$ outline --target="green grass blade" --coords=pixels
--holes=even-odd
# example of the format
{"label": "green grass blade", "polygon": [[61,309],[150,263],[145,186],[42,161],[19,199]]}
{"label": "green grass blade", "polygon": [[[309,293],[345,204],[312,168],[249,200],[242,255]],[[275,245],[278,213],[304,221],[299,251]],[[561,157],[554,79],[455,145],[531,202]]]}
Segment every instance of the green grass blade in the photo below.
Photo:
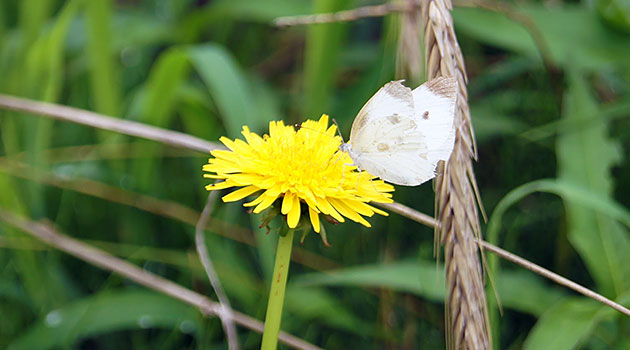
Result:
{"label": "green grass blade", "polygon": [[25,37],[24,42],[26,46],[36,40],[49,17],[53,2],[52,0],[42,0],[37,2],[31,1],[20,1],[19,16],[19,23],[21,30]]}
{"label": "green grass blade", "polygon": [[204,15],[208,19],[213,19],[226,18],[267,23],[271,22],[276,18],[282,16],[304,15],[309,13],[310,7],[308,2],[303,0],[292,0],[294,1],[278,0],[253,1],[245,0],[219,0],[211,3],[207,8]]}
{"label": "green grass blade", "polygon": [[[424,261],[418,262],[399,262],[380,265],[366,265],[341,269],[324,273],[314,273],[302,275],[292,281],[297,285],[378,288],[387,288],[398,292],[414,294],[434,302],[442,303],[444,299],[444,276],[443,269],[436,269],[435,264]],[[496,280],[498,290],[504,307],[535,315],[539,315],[564,295],[560,290],[548,287],[537,277],[522,271],[503,271],[500,279]]]}
{"label": "green grass blade", "polygon": [[45,317],[28,329],[8,347],[12,350],[72,348],[77,341],[90,337],[115,331],[127,329],[158,328],[175,329],[179,328],[196,335],[200,328],[198,310],[178,300],[151,291],[135,290],[118,292],[107,292],[84,298],[49,312]]}
{"label": "green grass blade", "polygon": [[497,205],[489,220],[487,232],[488,241],[495,241],[500,231],[502,218],[506,211],[513,205],[522,199],[531,194],[539,192],[550,193],[557,195],[568,201],[572,201],[579,202],[592,211],[605,215],[620,222],[627,227],[630,227],[630,210],[608,197],[568,182],[551,179],[544,179],[527,183],[516,188],[505,195]]}
{"label": "green grass blade", "polygon": [[229,136],[234,137],[239,136],[243,125],[247,125],[253,130],[261,129],[263,120],[259,119],[255,113],[252,96],[246,79],[232,56],[223,47],[213,44],[190,47],[187,52],[194,67],[207,87],[212,98],[220,113]]}
{"label": "green grass blade", "polygon": [[[135,119],[154,126],[169,128],[172,121],[177,100],[176,90],[182,85],[190,69],[190,63],[187,54],[178,48],[173,48],[161,54],[152,69],[146,84],[138,95],[138,112],[132,111],[132,115],[137,113],[138,115]],[[142,152],[147,157],[135,161],[132,165],[138,187],[147,191],[155,181],[161,180],[155,177],[157,160],[155,156],[160,146],[154,143],[144,143]]]}
{"label": "green grass blade", "polygon": [[91,86],[91,93],[94,100],[94,110],[100,113],[112,116],[120,116],[122,111],[121,106],[121,97],[120,84],[118,76],[119,72],[112,48],[111,37],[111,8],[112,4],[110,0],[90,0],[85,2],[85,23],[87,31],[86,53],[89,61],[89,71]]}
{"label": "green grass blade", "polygon": [[[626,66],[627,59],[630,55],[630,46],[627,41],[627,37],[609,28],[596,16],[590,8],[583,6],[567,5],[556,8],[550,8],[537,3],[524,6],[507,6],[505,11],[495,11],[478,8],[456,8],[453,14],[456,28],[482,42],[534,58],[540,61],[543,53],[554,65],[566,67],[571,65],[590,70]],[[566,28],[574,28],[568,35]],[[534,41],[537,36],[539,41]]]}
{"label": "green grass blade", "polygon": [[[621,160],[620,146],[609,138],[606,120],[600,117],[599,109],[589,91],[585,80],[579,73],[571,72],[568,76],[568,90],[564,99],[563,120],[572,121],[582,121],[590,123],[590,127],[560,134],[557,140],[558,178],[598,194],[603,197],[612,196],[613,184],[611,168]],[[592,275],[603,293],[609,297],[618,295],[630,287],[630,253],[630,240],[627,231],[619,224],[610,220],[606,214],[594,213],[581,202],[577,201],[567,200],[565,204],[568,224],[568,239],[584,260]],[[599,123],[592,120],[599,118]]]}
{"label": "green grass blade", "polygon": [[369,323],[355,315],[343,304],[338,299],[335,295],[322,289],[310,287],[300,287],[295,285],[291,285],[287,287],[285,299],[285,307],[288,314],[287,319],[293,315],[298,316],[296,324],[285,325],[283,328],[290,332],[297,333],[309,324],[313,322],[319,322],[338,329],[354,333],[360,336],[367,336],[371,327]]}
{"label": "green grass blade", "polygon": [[[536,192],[551,193],[559,196],[566,202],[580,203],[592,212],[620,222],[630,228],[630,211],[607,196],[602,195],[571,183],[548,179],[546,180],[539,180],[525,184],[516,188],[503,197],[496,207],[489,220],[486,232],[487,240],[493,244],[497,243],[502,224],[502,219],[506,211],[513,205],[527,196]],[[496,281],[502,281],[504,272],[499,273],[498,264],[498,257],[491,255],[487,258],[490,270]],[[489,299],[491,318],[492,322],[497,321],[498,313],[496,309],[496,304],[492,309],[493,299]],[[489,296],[492,291],[488,289]]]}
{"label": "green grass blade", "polygon": [[585,298],[569,298],[564,301],[557,304],[542,315],[526,339],[522,349],[531,350],[543,349],[552,350],[566,350],[575,349],[581,342],[589,337],[595,326],[604,319],[614,317],[615,311],[596,302]]}
{"label": "green grass blade", "polygon": [[[64,5],[48,30],[39,36],[28,49],[26,57],[15,69],[23,74],[19,87],[22,94],[51,102],[57,100],[63,86],[64,72],[63,62],[65,50],[65,38],[70,24],[77,14],[80,1],[70,1]],[[65,299],[64,288],[55,277],[56,265],[53,260],[46,261],[44,257],[29,251],[16,251],[10,253],[14,255],[15,269],[22,280],[27,294],[39,305],[46,308]],[[44,215],[46,207],[42,187],[35,184],[27,184],[22,188],[12,180],[2,176],[2,196],[10,207],[21,213],[31,212],[36,218]],[[16,124],[21,126],[27,152],[27,160],[40,167],[43,163],[43,152],[51,143],[53,121],[24,115]],[[51,255],[48,259],[56,259]],[[48,6],[42,1],[42,6]],[[37,33],[43,30],[39,28]]]}
{"label": "green grass blade", "polygon": [[[327,113],[329,106],[330,99],[337,75],[338,60],[347,28],[347,24],[340,23],[309,26],[307,30],[304,63],[304,87],[302,113],[304,118],[317,119],[323,113]],[[315,0],[314,5],[314,13],[320,13],[335,12],[346,8],[353,1],[345,0]]]}
{"label": "green grass blade", "polygon": [[[73,0],[64,6],[55,20],[49,32],[40,36],[28,52],[25,66],[24,93],[28,96],[41,100],[53,102],[57,100],[63,87],[64,71],[63,63],[65,48],[65,39],[71,22],[77,14],[80,0]],[[41,166],[43,162],[43,150],[49,146],[52,138],[53,121],[45,118],[27,119],[23,131],[29,152],[29,159],[33,164]],[[44,212],[43,202],[40,196],[41,189],[36,185],[29,185],[29,192],[30,202],[38,216]]]}

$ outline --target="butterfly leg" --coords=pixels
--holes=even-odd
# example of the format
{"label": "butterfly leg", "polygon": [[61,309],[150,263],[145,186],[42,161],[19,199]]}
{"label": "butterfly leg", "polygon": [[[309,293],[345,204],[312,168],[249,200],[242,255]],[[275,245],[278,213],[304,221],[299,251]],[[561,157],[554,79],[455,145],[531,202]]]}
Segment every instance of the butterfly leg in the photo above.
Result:
{"label": "butterfly leg", "polygon": [[379,191],[377,190],[375,184],[374,186],[373,178],[370,178],[370,182],[372,186],[374,191],[377,192]]}
{"label": "butterfly leg", "polygon": [[[341,188],[343,184],[343,182],[345,178],[345,172],[346,166],[356,166],[355,164],[351,163],[343,163],[342,172],[342,179],[339,185],[339,188]],[[359,171],[359,177],[361,172],[361,171],[357,166],[357,168]],[[357,188],[358,186],[358,179],[357,181]]]}
{"label": "butterfly leg", "polygon": [[340,183],[338,187],[340,188],[338,189],[341,189],[345,178],[345,169],[347,164],[345,163],[343,163],[342,168],[342,178]]}
{"label": "butterfly leg", "polygon": [[369,180],[372,186],[374,191],[377,192],[378,192],[375,185],[373,181],[373,179],[370,174],[364,171],[361,171],[357,179],[357,183],[356,188],[358,189],[359,184],[360,176],[364,174],[367,174],[369,178]]}

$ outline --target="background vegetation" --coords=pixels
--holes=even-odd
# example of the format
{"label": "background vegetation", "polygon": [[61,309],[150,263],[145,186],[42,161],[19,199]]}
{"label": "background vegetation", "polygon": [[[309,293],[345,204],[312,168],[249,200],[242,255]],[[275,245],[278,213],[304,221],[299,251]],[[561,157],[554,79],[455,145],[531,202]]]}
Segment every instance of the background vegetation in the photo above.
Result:
{"label": "background vegetation", "polygon": [[[358,109],[383,84],[396,76],[398,15],[347,23],[277,29],[270,23],[278,16],[337,11],[374,3],[348,0],[269,0],[263,1],[123,0],[1,0],[0,5],[0,92],[87,109],[113,116],[180,131],[213,141],[222,135],[238,137],[242,124],[264,133],[269,119],[295,123],[327,113],[338,120],[345,136]],[[491,220],[484,228],[486,239],[618,301],[630,306],[630,164],[625,161],[630,139],[630,5],[627,0],[503,2],[461,0],[453,12],[457,34],[467,62],[471,108],[480,157],[475,169],[482,201]],[[100,247],[205,295],[212,292],[194,251],[194,227],[190,223],[115,202],[125,196],[136,200],[140,194],[164,201],[171,213],[184,213],[193,219],[207,199],[200,168],[209,156],[162,146],[157,143],[0,109],[0,207],[37,220],[49,219],[67,234]],[[282,329],[320,346],[329,349],[444,348],[443,275],[433,256],[433,230],[396,215],[372,218],[373,229],[350,223],[328,228],[329,248],[313,235],[306,239],[291,268]],[[226,349],[221,323],[180,302],[141,287],[46,246],[0,222],[0,349]],[[504,310],[502,317],[492,307],[495,347],[503,349],[630,349],[630,319],[505,262],[493,276]],[[258,217],[248,215],[239,203],[220,205],[206,241],[233,308],[263,320],[276,238],[258,229]],[[433,213],[433,191],[429,184],[416,188],[397,188],[395,199],[425,213]],[[240,341],[244,348],[258,347],[260,334],[240,328]],[[74,183],[102,194],[84,195],[61,185]],[[101,190],[104,184],[124,191]]]}

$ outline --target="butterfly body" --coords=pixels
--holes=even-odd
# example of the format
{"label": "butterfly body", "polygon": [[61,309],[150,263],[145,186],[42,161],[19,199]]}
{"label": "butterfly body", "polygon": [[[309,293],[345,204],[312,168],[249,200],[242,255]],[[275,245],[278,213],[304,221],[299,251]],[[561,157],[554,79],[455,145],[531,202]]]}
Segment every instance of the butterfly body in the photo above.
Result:
{"label": "butterfly body", "polygon": [[341,145],[340,149],[346,152],[360,169],[391,183],[409,186],[415,186],[432,179],[435,175],[437,164],[440,160],[448,160],[454,146],[455,130],[453,126],[457,83],[454,78],[436,78],[420,86],[413,91],[398,81],[392,81],[381,88],[363,107],[353,123],[349,142]]}

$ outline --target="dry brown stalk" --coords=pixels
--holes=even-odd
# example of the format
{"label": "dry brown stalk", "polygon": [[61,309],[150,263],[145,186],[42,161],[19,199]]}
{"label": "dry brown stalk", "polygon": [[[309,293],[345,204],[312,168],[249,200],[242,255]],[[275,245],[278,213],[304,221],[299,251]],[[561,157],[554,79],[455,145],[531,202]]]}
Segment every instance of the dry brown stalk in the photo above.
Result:
{"label": "dry brown stalk", "polygon": [[[82,162],[94,160],[130,159],[146,157],[146,152],[141,143],[137,142],[131,142],[129,143],[95,144],[66,146],[56,147],[42,150],[43,158],[50,164],[77,162]],[[157,157],[166,158],[199,158],[200,153],[188,149],[168,147],[161,149]],[[27,159],[28,152],[24,151],[9,155],[11,160],[16,161],[23,161]],[[6,156],[0,156],[0,161],[8,157]]]}
{"label": "dry brown stalk", "polygon": [[[195,226],[201,214],[193,209],[175,202],[163,200],[105,184],[94,180],[74,177],[70,178],[60,176],[53,173],[29,166],[24,163],[15,162],[0,158],[0,172],[32,181],[68,190],[136,208],[151,213]],[[256,244],[252,231],[215,218],[210,218],[206,228],[217,234],[241,243],[252,246]],[[340,267],[337,263],[318,254],[312,252],[300,246],[295,246],[292,256],[292,260],[315,270],[326,270]]]}
{"label": "dry brown stalk", "polygon": [[197,253],[219,302],[219,311],[218,316],[220,317],[225,334],[228,341],[228,350],[240,350],[240,345],[238,339],[238,334],[234,322],[234,312],[231,307],[227,294],[223,288],[207,248],[205,240],[205,228],[207,226],[216,201],[220,191],[212,191],[208,196],[207,201],[196,225],[195,230],[195,242]]}
{"label": "dry brown stalk", "polygon": [[[0,171],[15,176],[60,188],[74,191],[106,200],[130,206],[155,214],[193,225],[198,222],[199,213],[192,209],[177,203],[166,201],[132,192],[91,180],[76,178],[63,178],[50,172],[46,172],[23,164],[0,158]],[[617,310],[630,315],[626,308],[587,289],[552,272],[514,255],[484,241],[478,241],[484,249],[492,252],[507,260],[511,261],[553,281],[558,284],[565,286],[613,308]],[[218,234],[244,244],[255,245],[255,241],[250,230],[238,227],[215,218],[210,218],[204,226]],[[338,264],[324,257],[309,251],[297,245],[292,256],[292,260],[315,270],[328,270],[338,268]],[[437,227],[438,223],[434,218],[399,203],[393,203],[376,205],[429,227]],[[0,246],[15,249],[43,249],[43,247],[26,242],[17,242],[13,239],[9,241],[0,239]],[[105,245],[105,242],[92,242],[96,245]],[[229,231],[222,228],[228,227]]]}
{"label": "dry brown stalk", "polygon": [[442,76],[453,76],[458,80],[459,89],[455,120],[456,138],[454,149],[447,166],[442,165],[435,181],[436,197],[436,218],[441,225],[436,230],[436,238],[444,247],[447,289],[448,293],[445,301],[447,325],[447,347],[453,349],[490,349],[491,339],[479,248],[475,240],[480,237],[480,231],[476,192],[476,184],[471,161],[476,158],[476,149],[467,99],[466,74],[463,56],[455,35],[451,13],[452,5],[451,0],[426,0],[421,3],[421,14],[424,26],[424,37],[427,80]]}
{"label": "dry brown stalk", "polygon": [[[221,314],[222,308],[219,304],[202,295],[164,278],[147,271],[96,248],[74,239],[59,232],[50,225],[26,219],[0,208],[0,220],[5,222],[46,243],[60,250],[92,264],[120,275],[139,284],[182,301],[197,308],[204,314],[208,316],[216,316]],[[233,315],[235,323],[255,331],[262,333],[263,329],[263,323],[243,313],[234,311]],[[279,341],[298,349],[311,350],[323,350],[316,346],[284,332],[280,332]]]}
{"label": "dry brown stalk", "polygon": [[420,212],[414,209],[399,203],[394,202],[392,203],[374,203],[375,205],[408,218],[422,224],[433,228],[437,227],[437,221],[432,217],[426,214]]}
{"label": "dry brown stalk", "polygon": [[[473,198],[477,193],[471,159],[476,157],[474,150],[474,140],[470,123],[470,117],[466,100],[466,91],[463,81],[465,77],[461,53],[455,41],[456,53],[455,62],[461,62],[461,68],[457,71],[460,82],[460,92],[457,119],[458,134],[455,148],[448,170],[435,180],[439,198],[451,199],[444,207],[459,215],[443,222],[451,225],[450,232],[456,227],[466,227],[473,232],[473,236],[479,232],[479,221]],[[0,94],[0,108],[22,111],[118,132],[129,135],[142,137],[162,143],[205,153],[218,145],[192,136],[105,116],[92,112]],[[16,176],[131,206],[160,215],[194,225],[200,214],[180,204],[164,201],[86,179],[66,179],[40,169],[32,168],[14,160],[0,157],[0,171]],[[551,272],[529,262],[521,258],[512,260],[512,255],[497,247],[473,237],[483,248],[565,286],[627,314],[627,309],[609,299],[596,297],[593,292]],[[442,224],[430,216],[398,203],[380,204],[380,206],[405,217],[443,232]],[[316,270],[338,267],[336,263],[296,246],[292,259]],[[449,174],[452,178],[454,169],[463,172],[451,164],[466,164],[464,179],[468,175],[471,182],[455,182],[457,193],[463,193],[467,197],[446,198],[445,194],[452,195],[445,188],[445,179]],[[214,219],[209,224],[217,233],[246,244],[254,244],[250,231],[231,226],[229,233],[222,230],[218,220]],[[462,213],[462,204],[468,203],[473,210]],[[439,201],[435,209],[443,209],[437,214],[445,212]],[[441,68],[431,70],[435,73],[441,72]],[[470,249],[470,241],[464,246]],[[441,234],[442,241],[447,237]],[[165,141],[166,136],[172,139]],[[438,45],[434,38],[434,46]],[[443,63],[439,60],[438,67]]]}
{"label": "dry brown stalk", "polygon": [[47,116],[59,120],[63,120],[130,135],[160,142],[168,145],[195,150],[206,153],[211,150],[223,147],[215,143],[209,142],[187,134],[168,130],[132,121],[107,116],[93,112],[71,107],[55,104],[36,101],[8,95],[0,94],[0,106],[8,109]]}
{"label": "dry brown stalk", "polygon": [[385,4],[372,6],[359,7],[351,10],[341,11],[334,13],[328,13],[308,15],[279,17],[274,20],[274,24],[279,27],[288,26],[304,25],[328,23],[353,21],[364,18],[375,17],[381,17],[393,12],[405,12],[410,10],[409,3],[403,3],[394,2]]}
{"label": "dry brown stalk", "polygon": [[535,273],[548,278],[558,284],[576,291],[592,299],[610,307],[630,317],[630,310],[627,308],[605,297],[559,275],[543,268],[540,266],[518,256],[493,245],[482,240],[478,240],[478,244],[485,250],[492,252],[507,260],[524,267]]}

